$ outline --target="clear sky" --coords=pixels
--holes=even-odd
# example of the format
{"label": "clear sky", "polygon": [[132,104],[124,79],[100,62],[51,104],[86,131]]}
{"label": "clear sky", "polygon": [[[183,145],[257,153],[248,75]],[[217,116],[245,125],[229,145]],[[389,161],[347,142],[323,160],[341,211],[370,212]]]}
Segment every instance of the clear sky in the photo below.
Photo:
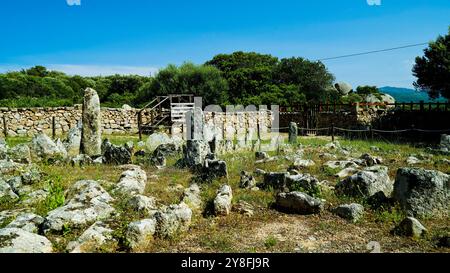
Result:
{"label": "clear sky", "polygon": [[[317,59],[419,43],[428,42],[441,34],[446,34],[450,23],[450,0],[381,0],[381,5],[368,5],[376,0],[226,0],[39,0],[5,0],[0,2],[0,71],[19,69],[39,64],[71,74],[90,75],[120,73],[133,73],[147,75],[170,63],[179,64],[188,61],[201,64],[219,53],[229,53],[240,50],[268,53],[281,58],[295,56]],[[348,81],[354,86],[365,84],[385,86],[411,87],[414,80],[411,71],[415,56],[421,55],[425,46],[396,51],[329,61],[324,61],[337,80]],[[66,2],[77,2],[81,5],[70,5]]]}

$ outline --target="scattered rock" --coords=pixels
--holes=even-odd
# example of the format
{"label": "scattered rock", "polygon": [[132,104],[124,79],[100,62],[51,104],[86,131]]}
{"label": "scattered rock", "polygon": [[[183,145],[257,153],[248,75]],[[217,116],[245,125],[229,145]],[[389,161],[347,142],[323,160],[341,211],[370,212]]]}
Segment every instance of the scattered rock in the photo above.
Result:
{"label": "scattered rock", "polygon": [[332,169],[337,169],[354,168],[358,168],[358,164],[357,164],[353,161],[329,161],[324,164],[324,165]]}
{"label": "scattered rock", "polygon": [[441,151],[445,152],[449,152],[450,150],[450,135],[441,135],[440,148]]}
{"label": "scattered rock", "polygon": [[23,204],[28,205],[32,205],[40,202],[45,200],[50,194],[48,191],[44,190],[40,189],[42,190],[37,190],[32,192],[28,194],[27,199],[26,198],[23,202]]}
{"label": "scattered rock", "polygon": [[153,153],[160,145],[169,144],[173,143],[172,139],[166,134],[164,133],[152,133],[148,138],[145,145],[146,151],[149,153]]}
{"label": "scattered rock", "polygon": [[388,168],[384,166],[377,166],[369,167],[364,169],[353,175],[343,180],[336,185],[335,189],[338,194],[356,197],[369,197],[382,190],[387,196],[391,196],[393,185],[388,175]]}
{"label": "scattered rock", "polygon": [[92,222],[103,219],[110,216],[114,212],[114,208],[109,203],[114,199],[95,181],[87,180],[83,180],[77,182],[71,186],[68,192],[65,205],[49,212],[43,225],[44,232],[55,231],[61,231],[65,227],[82,227]]}
{"label": "scattered rock", "polygon": [[394,197],[400,204],[404,210],[414,216],[444,215],[448,215],[448,209],[450,205],[450,176],[441,172],[432,170],[427,170],[419,168],[402,168],[398,170],[394,186]]}
{"label": "scattered rock", "polygon": [[202,206],[202,202],[200,194],[200,187],[196,184],[194,183],[188,188],[184,190],[182,198],[182,202],[186,204],[188,206],[193,210],[199,210]]}
{"label": "scattered rock", "polygon": [[270,157],[266,152],[262,152],[258,151],[259,152],[255,152],[255,159],[258,160],[262,160],[269,159]]}
{"label": "scattered rock", "polygon": [[0,175],[10,174],[14,172],[23,165],[14,162],[9,160],[0,160]]}
{"label": "scattered rock", "polygon": [[257,183],[255,179],[249,172],[243,171],[242,170],[240,177],[240,188],[250,189],[256,186],[256,182]]}
{"label": "scattered rock", "polygon": [[410,165],[414,165],[422,163],[420,162],[422,161],[417,158],[413,156],[411,156],[407,158],[407,164]]}
{"label": "scattered rock", "polygon": [[441,237],[438,242],[438,247],[446,248],[450,248],[450,236],[446,235],[446,236]]}
{"label": "scattered rock", "polygon": [[126,238],[129,243],[130,247],[134,250],[140,247],[144,247],[151,240],[152,240],[156,230],[156,219],[145,219],[130,223],[127,228],[126,234]]}
{"label": "scattered rock", "polygon": [[383,162],[381,158],[373,156],[369,154],[364,154],[359,158],[363,160],[364,160],[365,165],[369,167],[376,165],[382,164],[382,162]]}
{"label": "scattered rock", "polygon": [[354,174],[359,171],[358,170],[358,169],[351,167],[350,168],[346,168],[337,173],[335,176],[339,178],[345,178]]}
{"label": "scattered rock", "polygon": [[242,200],[240,200],[237,204],[233,205],[232,210],[237,213],[245,215],[249,217],[253,216],[254,212],[254,207],[250,204]]}
{"label": "scattered rock", "polygon": [[204,166],[205,161],[207,157],[210,152],[210,147],[206,141],[200,140],[188,140],[183,148],[184,157],[179,164],[180,166],[195,169],[199,169]]}
{"label": "scattered rock", "polygon": [[231,187],[228,185],[222,185],[217,192],[217,196],[214,200],[214,212],[216,216],[226,216],[231,212],[232,204],[231,204],[233,196]]}
{"label": "scattered rock", "polygon": [[154,216],[156,223],[156,235],[161,238],[168,238],[172,237],[178,233],[181,232],[187,231],[191,222],[192,215],[192,211],[186,204],[182,203],[178,205],[172,205],[162,210],[157,212]]}
{"label": "scattered rock", "polygon": [[9,159],[15,162],[26,164],[30,164],[31,162],[31,151],[28,145],[26,144],[19,144],[9,149],[7,153]]}
{"label": "scattered rock", "polygon": [[337,150],[341,149],[341,146],[339,142],[337,141],[333,142],[331,142],[325,145],[324,148],[328,150]]}
{"label": "scattered rock", "polygon": [[132,162],[132,154],[127,148],[118,146],[113,144],[107,139],[105,139],[101,146],[102,153],[105,160],[105,162],[103,163],[116,165],[131,164]]}
{"label": "scattered rock", "polygon": [[128,200],[128,206],[132,209],[136,211],[140,212],[148,216],[153,216],[156,211],[156,201],[154,197],[149,197],[142,195],[135,195]]}
{"label": "scattered rock", "polygon": [[290,174],[286,172],[274,173],[276,172],[269,172],[271,173],[266,173],[264,176],[264,181],[263,183],[259,185],[259,187],[265,190],[270,189],[274,189],[278,190],[287,191],[286,178]]}
{"label": "scattered rock", "polygon": [[6,142],[3,138],[0,138],[0,160],[4,160],[7,159],[8,146]]}
{"label": "scattered rock", "polygon": [[51,242],[43,236],[38,235],[19,228],[5,228],[0,230],[0,253],[50,253],[53,251]]}
{"label": "scattered rock", "polygon": [[367,199],[367,201],[370,207],[373,209],[385,208],[385,209],[390,207],[394,205],[394,200],[391,198],[387,197],[385,193],[383,191],[379,191]]}
{"label": "scattered rock", "polygon": [[351,203],[353,204],[346,205],[342,205],[334,209],[333,212],[340,217],[353,222],[356,222],[362,218],[364,212],[364,208],[361,204]]}
{"label": "scattered rock", "polygon": [[111,242],[115,241],[113,237],[113,230],[109,228],[105,222],[98,221],[92,225],[75,241],[70,242],[67,246],[67,250],[72,253],[90,253],[97,252],[101,246]]}
{"label": "scattered rock", "polygon": [[70,162],[73,167],[77,166],[81,167],[93,164],[93,162],[92,158],[87,155],[81,154],[80,154],[76,156],[72,158],[71,158]]}
{"label": "scattered rock", "polygon": [[262,176],[266,174],[267,172],[261,169],[257,169],[259,168],[255,169],[254,174],[257,176]]}
{"label": "scattered rock", "polygon": [[203,181],[208,181],[208,182],[218,178],[227,178],[228,176],[227,165],[225,161],[219,160],[212,160],[206,159],[205,164],[202,169],[201,172],[200,176]]}
{"label": "scattered rock", "polygon": [[18,215],[16,219],[6,226],[6,228],[19,228],[27,231],[33,233],[38,233],[39,229],[39,226],[43,223],[45,219],[42,217],[38,215],[31,213],[25,213]]}
{"label": "scattered rock", "polygon": [[305,192],[311,195],[313,195],[320,192],[319,180],[315,177],[309,174],[300,174],[296,175],[290,175],[286,176],[286,185],[288,190],[291,191],[300,191]]}
{"label": "scattered rock", "polygon": [[396,227],[394,228],[393,233],[396,235],[406,236],[410,237],[414,237],[418,238],[424,235],[427,231],[427,229],[416,219],[412,217],[407,217]]}
{"label": "scattered rock", "polygon": [[131,168],[123,172],[117,185],[115,191],[122,194],[129,195],[143,194],[144,193],[147,181],[147,177],[146,172],[137,166],[130,166]]}
{"label": "scattered rock", "polygon": [[80,148],[80,152],[89,156],[93,157],[101,154],[102,150],[101,149],[102,144],[101,135],[101,113],[99,96],[95,90],[91,88],[86,88],[84,94],[83,106],[82,113],[82,135]]}
{"label": "scattered rock", "polygon": [[63,159],[68,155],[64,148],[57,144],[49,137],[43,133],[39,133],[32,138],[31,145],[31,154],[38,160],[52,160]]}
{"label": "scattered rock", "polygon": [[300,192],[292,192],[288,193],[279,193],[276,198],[276,208],[282,211],[304,215],[320,213],[323,209],[324,205],[322,201],[318,199],[312,197],[304,193]]}
{"label": "scattered rock", "polygon": [[309,159],[307,160],[299,158],[296,158],[293,164],[293,168],[300,170],[304,168],[307,168],[315,165],[315,162]]}
{"label": "scattered rock", "polygon": [[19,197],[13,190],[10,185],[0,178],[0,198],[18,199]]}

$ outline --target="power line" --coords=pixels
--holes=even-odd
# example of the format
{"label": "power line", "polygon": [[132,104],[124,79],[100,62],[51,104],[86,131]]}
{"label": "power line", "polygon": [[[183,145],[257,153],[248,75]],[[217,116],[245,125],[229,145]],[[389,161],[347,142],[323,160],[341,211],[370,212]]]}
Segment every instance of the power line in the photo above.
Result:
{"label": "power line", "polygon": [[352,54],[345,55],[333,57],[326,58],[320,59],[317,61],[322,61],[329,60],[345,58],[357,56],[365,55],[383,52],[392,51],[407,48],[415,47],[424,45],[428,45],[430,43],[420,43],[418,44],[414,44],[397,47],[379,50],[364,52]]}

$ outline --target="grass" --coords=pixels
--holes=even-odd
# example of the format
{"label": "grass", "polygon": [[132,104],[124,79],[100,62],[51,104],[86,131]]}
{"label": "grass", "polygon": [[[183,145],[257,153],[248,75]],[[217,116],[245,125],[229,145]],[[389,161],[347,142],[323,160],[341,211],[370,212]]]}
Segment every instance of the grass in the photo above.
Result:
{"label": "grass", "polygon": [[[417,241],[390,235],[390,230],[403,219],[404,215],[399,208],[372,210],[360,199],[338,196],[330,188],[322,188],[320,192],[311,193],[326,200],[327,209],[342,204],[358,202],[366,206],[365,218],[355,224],[349,223],[327,211],[318,216],[285,215],[270,208],[275,199],[274,190],[254,191],[239,188],[240,176],[241,171],[253,172],[257,168],[272,172],[285,171],[293,163],[283,158],[286,152],[280,151],[280,160],[255,165],[254,152],[237,152],[221,156],[227,163],[229,177],[200,185],[203,204],[202,211],[194,214],[190,231],[169,240],[154,239],[142,251],[151,252],[293,252],[298,240],[310,246],[307,251],[347,251],[349,247],[356,252],[365,252],[368,241],[381,242],[384,252],[395,251],[409,252],[414,251],[438,252],[448,250],[435,248],[438,237],[449,233],[448,219],[420,219],[429,230],[427,236]],[[88,179],[97,180],[110,193],[119,178],[121,170],[113,166],[91,166],[77,167],[40,165],[41,170],[46,174],[45,181],[34,186],[38,188],[47,188],[50,192],[50,196],[32,209],[43,217],[47,212],[64,203],[64,192],[76,181]],[[134,158],[141,163],[149,178],[144,195],[156,197],[158,206],[179,203],[183,192],[193,181],[193,174],[188,170],[179,169],[173,166],[180,156],[167,158],[167,168],[160,170],[147,164],[146,158]],[[357,158],[365,152],[383,158],[385,165],[389,166],[390,176],[393,180],[398,168],[406,166],[406,158],[413,154],[419,155],[428,153],[424,148],[386,142],[338,139],[341,145],[349,151],[349,155],[337,154],[338,160],[350,157]],[[337,171],[323,166],[328,159],[319,156],[328,151],[322,147],[330,142],[330,138],[320,137],[300,137],[298,147],[304,150],[304,158],[313,160],[317,165],[300,170],[317,177],[320,181],[327,180],[329,185],[333,186],[339,181],[335,176]],[[97,249],[101,252],[126,252],[131,251],[124,235],[129,222],[141,219],[145,216],[131,210],[126,206],[126,199],[120,196],[113,196],[117,216],[110,220],[118,244]],[[213,217],[211,207],[217,190],[223,184],[229,184],[233,190],[233,204],[242,200],[254,206],[254,215],[249,217],[233,212],[225,217]],[[63,234],[49,236],[57,251],[64,252],[67,243],[77,238],[83,230],[67,228]],[[433,155],[431,160],[420,163],[417,167],[439,170],[450,174],[450,167],[441,161],[446,157],[441,155]],[[136,136],[107,136],[113,143],[120,145],[132,140],[136,145],[140,138]],[[9,210],[18,207],[18,201],[0,201],[0,210]],[[12,146],[29,141],[27,138],[8,138],[8,144]],[[317,238],[317,243],[307,242],[310,236]],[[378,147],[380,151],[373,151],[372,146]],[[256,177],[257,182],[261,182],[262,177]],[[278,155],[276,150],[269,155]]]}

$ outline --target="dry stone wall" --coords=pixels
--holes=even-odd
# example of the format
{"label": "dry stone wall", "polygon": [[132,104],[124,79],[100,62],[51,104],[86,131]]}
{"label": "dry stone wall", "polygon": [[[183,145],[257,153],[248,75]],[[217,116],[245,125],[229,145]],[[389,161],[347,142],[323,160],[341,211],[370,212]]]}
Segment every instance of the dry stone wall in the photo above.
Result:
{"label": "dry stone wall", "polygon": [[[57,135],[61,135],[65,134],[72,128],[76,126],[78,122],[81,122],[82,112],[82,105],[77,105],[73,107],[41,108],[0,108],[0,129],[2,134],[4,131],[4,125],[3,118],[5,119],[7,127],[8,136],[34,136],[37,132],[42,131],[49,135],[52,135],[53,125],[53,117],[55,121],[55,131]],[[138,132],[138,123],[137,121],[138,109],[101,108],[102,122],[102,128],[103,134],[125,134]],[[148,115],[143,114],[143,122],[147,122]]]}

